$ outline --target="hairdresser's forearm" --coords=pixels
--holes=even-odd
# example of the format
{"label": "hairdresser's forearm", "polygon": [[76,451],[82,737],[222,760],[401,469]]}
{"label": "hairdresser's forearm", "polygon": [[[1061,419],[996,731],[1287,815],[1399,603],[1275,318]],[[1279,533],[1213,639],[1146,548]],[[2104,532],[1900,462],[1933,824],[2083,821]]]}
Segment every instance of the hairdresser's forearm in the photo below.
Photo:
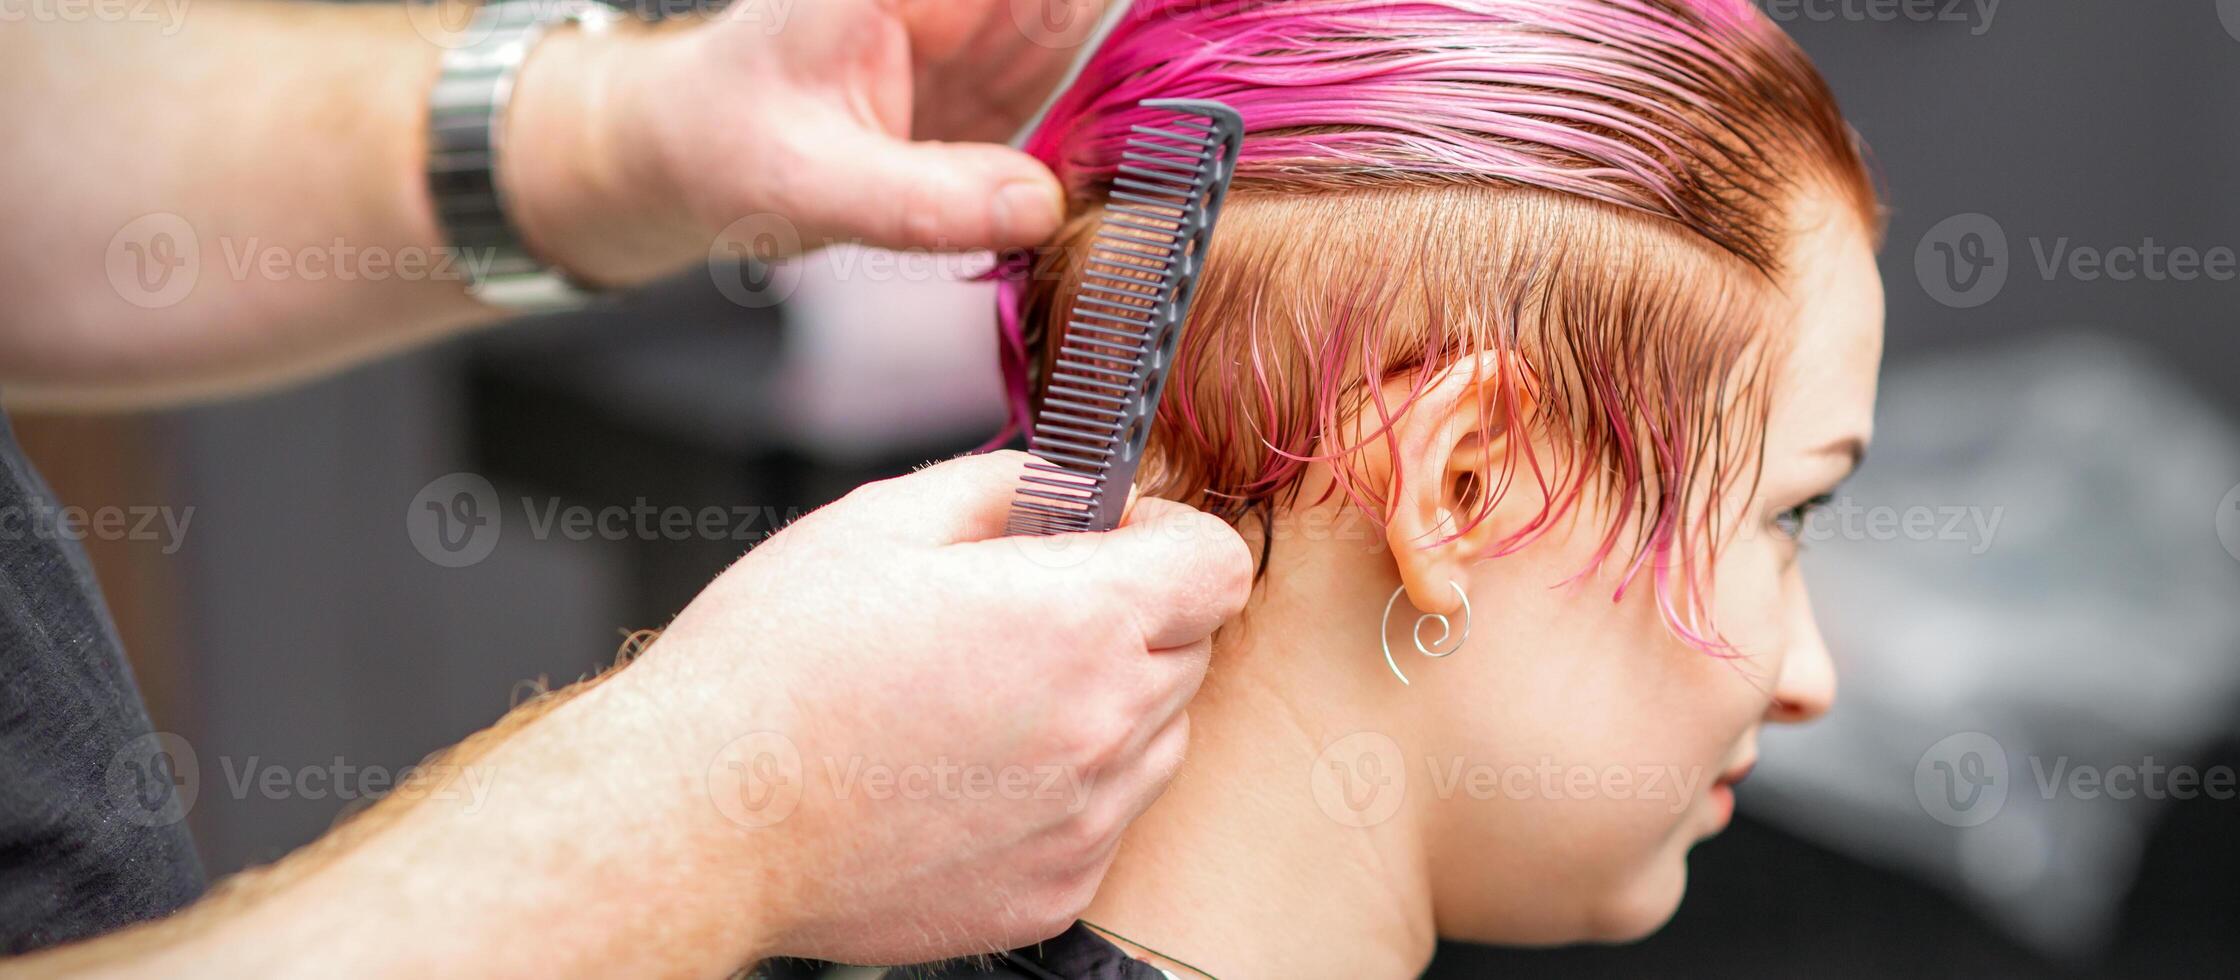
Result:
{"label": "hairdresser's forearm", "polygon": [[627,750],[632,747],[685,748],[690,738],[624,672],[530,721],[530,708],[444,758],[438,783],[401,786],[380,806],[278,864],[228,881],[201,903],[165,921],[1,966],[43,976],[295,977],[502,976],[567,977],[724,975],[763,956],[758,874],[742,873],[738,839],[728,834],[719,852],[697,828],[720,825],[702,787]]}
{"label": "hairdresser's forearm", "polygon": [[[0,384],[14,401],[140,402],[228,391],[335,368],[498,317],[467,294],[462,261],[447,251],[423,178],[428,99],[443,49],[422,34],[438,21],[391,3],[352,5],[202,0],[177,22],[26,19],[0,33],[0,131],[15,134],[0,166],[8,213],[0,244]],[[506,174],[542,192],[563,183],[569,199],[597,205],[601,188],[564,176],[510,173],[521,166],[586,166],[574,68],[542,46],[524,74],[515,109],[538,123],[514,133]]]}

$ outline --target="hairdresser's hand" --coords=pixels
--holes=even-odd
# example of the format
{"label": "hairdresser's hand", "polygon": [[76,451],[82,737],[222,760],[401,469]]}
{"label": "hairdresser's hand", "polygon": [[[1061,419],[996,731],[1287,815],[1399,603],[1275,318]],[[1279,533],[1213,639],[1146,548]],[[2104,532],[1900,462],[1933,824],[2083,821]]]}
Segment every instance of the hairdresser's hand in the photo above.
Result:
{"label": "hairdresser's hand", "polygon": [[848,239],[892,247],[988,248],[1039,244],[1061,220],[1062,195],[1053,176],[1038,161],[1003,146],[1055,86],[1108,0],[736,0],[707,19],[593,37],[561,32],[539,45],[525,69],[508,123],[511,145],[535,148],[510,155],[508,174],[531,248],[584,278],[612,284],[640,281],[705,258],[720,232],[763,257]]}
{"label": "hairdresser's hand", "polygon": [[807,955],[853,962],[913,962],[1034,942],[1063,930],[1092,897],[1125,826],[1161,793],[1183,756],[1189,726],[1183,710],[1205,671],[1212,631],[1243,608],[1252,579],[1246,546],[1228,525],[1176,503],[1144,498],[1121,529],[1053,553],[1046,540],[997,539],[1026,455],[1006,452],[956,460],[863,488],[776,534],[709,586],[640,661],[611,681],[661,706],[658,768],[674,766],[672,783],[695,788],[694,807],[675,821],[720,887],[709,907],[752,923],[766,954]]}

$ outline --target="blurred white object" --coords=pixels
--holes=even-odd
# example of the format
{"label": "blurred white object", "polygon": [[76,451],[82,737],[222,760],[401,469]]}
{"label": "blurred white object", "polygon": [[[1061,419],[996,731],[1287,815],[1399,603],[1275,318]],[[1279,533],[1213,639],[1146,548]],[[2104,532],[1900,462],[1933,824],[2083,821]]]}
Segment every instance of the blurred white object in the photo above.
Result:
{"label": "blurred white object", "polygon": [[2217,508],[2240,479],[2240,438],[2224,419],[2140,353],[2103,337],[2081,334],[1963,355],[1887,374],[1871,463],[1843,493],[1836,515],[1815,521],[1805,557],[1819,614],[1842,672],[1837,710],[1817,726],[1766,733],[1763,771],[1745,795],[1757,816],[1840,850],[1921,875],[1962,895],[2025,942],[2054,953],[2088,952],[2108,939],[2144,843],[2192,755],[2233,726],[2240,675],[2240,563],[2219,544]]}
{"label": "blurred white object", "polygon": [[994,284],[975,280],[992,262],[988,255],[888,251],[843,244],[823,249],[792,262],[785,308],[787,339],[780,379],[788,439],[826,458],[865,458],[949,443],[969,448],[996,434],[1004,420],[1002,385],[997,364]]}
{"label": "blurred white object", "polygon": [[[1007,415],[995,351],[995,286],[971,279],[991,264],[990,256],[904,253],[844,245],[829,247],[789,263],[777,273],[785,279],[789,347],[782,372],[793,442],[828,458],[921,450],[941,440],[976,446],[999,431]],[[1130,4],[1112,3],[1086,35],[1075,63],[1012,142],[1016,146],[1039,122]],[[1047,25],[1063,34],[1071,26]]]}

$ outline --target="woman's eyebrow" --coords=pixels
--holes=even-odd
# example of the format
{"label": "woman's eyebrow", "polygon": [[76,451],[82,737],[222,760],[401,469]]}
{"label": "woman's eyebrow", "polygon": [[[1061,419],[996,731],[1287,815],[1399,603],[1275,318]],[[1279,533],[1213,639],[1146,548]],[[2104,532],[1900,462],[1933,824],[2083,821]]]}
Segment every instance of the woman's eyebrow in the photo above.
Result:
{"label": "woman's eyebrow", "polygon": [[1812,451],[1814,455],[1834,455],[1848,458],[1847,473],[1854,472],[1863,464],[1866,450],[1865,440],[1861,437],[1854,435],[1843,437],[1822,446]]}

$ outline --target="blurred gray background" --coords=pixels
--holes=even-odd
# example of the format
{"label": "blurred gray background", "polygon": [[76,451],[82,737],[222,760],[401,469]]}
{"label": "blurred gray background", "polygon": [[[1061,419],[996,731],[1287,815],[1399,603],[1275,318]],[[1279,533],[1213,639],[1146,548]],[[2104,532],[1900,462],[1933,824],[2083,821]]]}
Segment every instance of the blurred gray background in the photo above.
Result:
{"label": "blurred gray background", "polygon": [[[1837,716],[1746,789],[1738,827],[1697,851],[1689,900],[1669,930],[1633,948],[1540,952],[1444,949],[1431,975],[2174,975],[2229,971],[2239,954],[2240,800],[2140,801],[2006,812],[1977,828],[1955,827],[1915,802],[1917,769],[1947,736],[1986,731],[2011,758],[2013,795],[2029,797],[2027,760],[2054,749],[2105,765],[2152,755],[2205,768],[2240,763],[2231,674],[2240,564],[2219,542],[2219,509],[2239,479],[2230,437],[2240,413],[2240,281],[2044,274],[2038,257],[2053,248],[2240,248],[2240,196],[2230,193],[2240,139],[2240,12],[2207,0],[2021,2],[1905,5],[1828,0],[1763,4],[1812,52],[1875,150],[1893,212],[1884,260],[1890,312],[1883,432],[1859,505],[1999,511],[2006,523],[1981,548],[1835,532],[1812,547],[1842,585],[1819,596],[1847,676]],[[254,401],[128,419],[21,419],[24,438],[67,502],[191,505],[191,528],[173,554],[144,541],[97,545],[95,554],[160,725],[195,746],[203,788],[189,817],[213,875],[275,858],[321,833],[350,802],[330,794],[231,792],[228,783],[262,767],[402,767],[494,720],[537,678],[563,683],[609,662],[625,630],[659,625],[762,532],[862,481],[975,446],[999,417],[983,297],[970,286],[885,281],[844,297],[820,280],[860,285],[828,261],[769,279],[716,258],[710,265],[605,310],[538,320]],[[487,559],[456,569],[428,560],[407,530],[423,487],[459,471],[490,480],[505,523]],[[641,501],[658,508],[751,507],[742,535],[682,541],[534,533],[536,507],[629,507]],[[1979,696],[1926,705],[1907,686],[1931,670],[1976,665]],[[1908,618],[1908,584],[1935,583],[1945,619]],[[2055,609],[2079,624],[2042,639],[2030,627]],[[2126,698],[2104,692],[2145,674]]]}

